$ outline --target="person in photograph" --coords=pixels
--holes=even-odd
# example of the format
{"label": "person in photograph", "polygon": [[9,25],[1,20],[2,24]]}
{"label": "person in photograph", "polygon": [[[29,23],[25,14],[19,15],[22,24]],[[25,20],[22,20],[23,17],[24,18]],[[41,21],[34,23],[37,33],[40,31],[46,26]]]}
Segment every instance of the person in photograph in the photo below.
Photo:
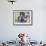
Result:
{"label": "person in photograph", "polygon": [[25,12],[20,12],[20,16],[18,17],[18,21],[21,22],[26,22],[27,21],[25,16]]}
{"label": "person in photograph", "polygon": [[27,15],[27,23],[31,22],[30,21],[30,15]]}
{"label": "person in photograph", "polygon": [[27,20],[27,23],[31,22],[30,21],[30,14],[31,13],[27,12],[26,11],[25,16]]}

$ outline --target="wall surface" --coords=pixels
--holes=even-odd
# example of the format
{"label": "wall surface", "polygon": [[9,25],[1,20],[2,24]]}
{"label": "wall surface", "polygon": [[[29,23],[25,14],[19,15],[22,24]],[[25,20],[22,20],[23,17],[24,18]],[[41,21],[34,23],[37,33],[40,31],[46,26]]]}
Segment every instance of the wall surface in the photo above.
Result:
{"label": "wall surface", "polygon": [[[6,0],[0,0],[0,41],[3,40],[15,40],[15,38],[16,38],[18,33],[21,32],[25,32],[31,35],[30,37],[34,40],[40,41],[43,40],[43,41],[46,40],[46,0],[16,0],[16,4],[15,2],[13,5],[9,2]],[[31,26],[14,26],[13,23],[13,10],[25,10],[23,9],[27,10],[31,10],[32,8],[33,12],[33,25]]]}

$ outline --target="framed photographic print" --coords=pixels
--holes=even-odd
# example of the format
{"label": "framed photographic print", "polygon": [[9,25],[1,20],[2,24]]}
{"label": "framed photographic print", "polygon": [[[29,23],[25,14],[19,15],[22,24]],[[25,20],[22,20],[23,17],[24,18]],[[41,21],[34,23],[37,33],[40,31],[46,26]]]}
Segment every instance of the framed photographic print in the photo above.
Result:
{"label": "framed photographic print", "polygon": [[16,25],[32,25],[32,10],[13,10],[13,24]]}

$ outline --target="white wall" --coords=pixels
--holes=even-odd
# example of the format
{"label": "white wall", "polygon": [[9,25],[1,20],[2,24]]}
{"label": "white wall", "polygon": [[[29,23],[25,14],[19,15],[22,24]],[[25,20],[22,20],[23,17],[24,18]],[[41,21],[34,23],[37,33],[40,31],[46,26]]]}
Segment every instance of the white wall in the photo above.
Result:
{"label": "white wall", "polygon": [[[31,38],[34,40],[38,40],[36,41],[44,40],[42,41],[46,40],[46,0],[16,0],[16,4],[15,2],[13,5],[9,2],[6,0],[0,0],[0,40],[9,40],[13,39],[13,40],[18,36],[16,35],[20,32],[29,32],[30,35],[31,33]],[[31,26],[14,26],[13,23],[13,10],[22,10],[20,9],[24,10],[23,9],[27,10],[31,10],[32,8],[33,12],[33,25]]]}

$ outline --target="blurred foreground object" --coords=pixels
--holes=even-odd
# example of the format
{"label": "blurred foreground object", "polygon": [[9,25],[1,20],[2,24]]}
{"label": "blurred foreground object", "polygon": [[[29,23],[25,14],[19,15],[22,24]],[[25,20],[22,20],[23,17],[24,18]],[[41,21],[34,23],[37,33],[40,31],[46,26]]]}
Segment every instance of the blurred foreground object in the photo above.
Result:
{"label": "blurred foreground object", "polygon": [[19,41],[20,45],[21,46],[25,45],[24,41],[23,37],[24,39],[25,33],[19,33],[18,37],[20,38],[20,43]]}

